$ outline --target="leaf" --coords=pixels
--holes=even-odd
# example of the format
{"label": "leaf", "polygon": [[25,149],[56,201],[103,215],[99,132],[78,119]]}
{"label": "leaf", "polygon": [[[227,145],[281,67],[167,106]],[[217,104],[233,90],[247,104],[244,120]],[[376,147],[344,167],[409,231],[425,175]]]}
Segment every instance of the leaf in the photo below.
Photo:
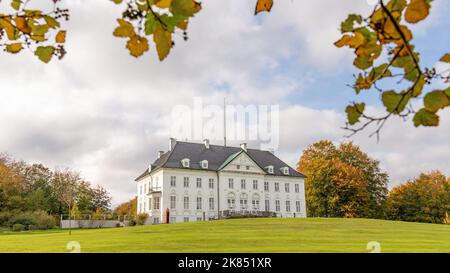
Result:
{"label": "leaf", "polygon": [[382,96],[382,100],[385,107],[388,112],[396,114],[400,114],[405,108],[410,98],[410,95],[404,92],[403,92],[399,94],[392,90],[388,91],[383,92]]}
{"label": "leaf", "polygon": [[119,26],[114,30],[113,35],[117,37],[130,37],[130,38],[136,35],[133,25],[129,22],[122,19],[117,19]]}
{"label": "leaf", "polygon": [[157,7],[162,8],[168,8],[171,4],[172,0],[156,0],[155,3]]}
{"label": "leaf", "polygon": [[423,126],[438,126],[439,124],[439,116],[434,113],[429,111],[425,109],[420,109],[414,116],[413,121],[415,126],[417,127],[422,125]]}
{"label": "leaf", "polygon": [[55,50],[56,49],[52,46],[38,46],[35,52],[36,57],[37,55],[39,59],[45,63],[48,63],[51,59]]}
{"label": "leaf", "polygon": [[156,47],[160,61],[164,60],[166,58],[170,51],[172,46],[172,34],[163,29],[163,27],[159,24],[157,24],[155,28],[154,34],[153,38],[156,45]]}
{"label": "leaf", "polygon": [[193,0],[172,0],[172,4],[171,5],[170,10],[174,16],[177,15],[185,16],[190,17],[201,10],[201,4]]}
{"label": "leaf", "polygon": [[361,73],[358,76],[357,81],[356,79],[355,87],[354,87],[357,94],[359,94],[361,90],[365,89],[369,89],[371,88],[373,83],[369,77],[363,77]]}
{"label": "leaf", "polygon": [[13,43],[15,44],[10,44],[6,45],[6,50],[7,52],[15,54],[16,53],[20,52],[23,48],[22,44],[20,43]]}
{"label": "leaf", "polygon": [[353,32],[354,30],[354,23],[356,22],[359,24],[363,23],[362,22],[362,16],[360,15],[354,14],[350,14],[347,19],[343,22],[341,24],[341,32],[344,33],[349,32]]}
{"label": "leaf", "polygon": [[359,119],[363,113],[365,109],[365,103],[358,103],[360,104],[356,104],[347,106],[346,110],[348,121],[350,125],[353,125],[359,122]]}
{"label": "leaf", "polygon": [[255,13],[256,16],[258,13],[266,11],[266,12],[270,12],[272,8],[273,4],[273,0],[258,0],[256,4]]}
{"label": "leaf", "polygon": [[440,62],[450,63],[450,54],[448,53],[444,55],[440,60]]}
{"label": "leaf", "polygon": [[365,70],[371,67],[373,63],[373,61],[371,61],[369,57],[365,56],[358,56],[354,61],[354,65],[358,68],[362,70]]}
{"label": "leaf", "polygon": [[55,42],[58,43],[65,43],[66,37],[66,31],[65,31],[61,30],[63,31],[59,31],[56,36],[55,38]]}
{"label": "leaf", "polygon": [[405,20],[410,23],[416,23],[426,18],[429,14],[430,5],[429,4],[427,0],[412,0],[409,4],[406,9],[405,16]]}
{"label": "leaf", "polygon": [[432,112],[436,112],[440,109],[442,109],[450,105],[450,99],[443,90],[434,90],[436,91],[429,92],[424,98],[424,105],[426,109]]}
{"label": "leaf", "polygon": [[156,19],[153,13],[149,12],[150,13],[147,13],[145,24],[145,33],[146,35],[150,35],[153,34],[156,24]]}
{"label": "leaf", "polygon": [[22,1],[20,0],[12,0],[11,5],[12,8],[18,11],[19,9],[20,11],[20,5],[21,7]]}
{"label": "leaf", "polygon": [[11,23],[10,18],[6,17],[2,17],[4,18],[0,18],[0,28],[3,28],[7,35],[7,38],[10,40],[16,40],[18,37],[17,32],[13,25]]}
{"label": "leaf", "polygon": [[120,4],[124,1],[122,0],[110,0],[112,1],[116,4]]}
{"label": "leaf", "polygon": [[59,27],[60,27],[60,23],[54,18],[50,16],[46,16],[48,15],[44,16],[44,20],[45,20],[49,28],[51,28],[55,29]]}
{"label": "leaf", "polygon": [[129,41],[127,43],[127,47],[129,50],[131,55],[135,57],[138,57],[142,55],[147,51],[149,50],[149,46],[147,38],[136,35],[132,37],[131,37]]}
{"label": "leaf", "polygon": [[335,42],[335,45],[338,47],[348,46],[352,48],[357,48],[362,45],[364,44],[365,40],[363,33],[357,32],[353,36],[345,34],[339,41]]}
{"label": "leaf", "polygon": [[21,16],[18,16],[14,18],[14,21],[16,26],[19,30],[20,31],[26,34],[30,34],[31,33],[31,29],[28,25],[27,21],[26,21],[25,17]]}

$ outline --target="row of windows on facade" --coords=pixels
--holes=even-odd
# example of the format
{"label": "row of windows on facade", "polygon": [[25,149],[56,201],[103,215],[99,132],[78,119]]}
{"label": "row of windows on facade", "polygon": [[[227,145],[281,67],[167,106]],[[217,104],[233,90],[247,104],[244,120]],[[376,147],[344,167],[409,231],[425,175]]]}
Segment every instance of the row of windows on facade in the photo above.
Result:
{"label": "row of windows on facade", "polygon": [[[177,183],[176,176],[171,176],[170,183],[170,187],[176,187]],[[184,177],[183,182],[183,186],[187,189],[190,185],[190,181],[189,177]],[[228,189],[234,189],[234,179],[229,177],[228,184]],[[240,188],[245,190],[247,187],[247,183],[246,179],[241,179]],[[196,178],[196,188],[202,188],[202,178]],[[258,190],[259,186],[258,180],[253,180],[252,187],[254,190]],[[210,177],[208,185],[209,189],[214,189],[214,179]],[[274,186],[274,191],[279,193],[280,189],[280,183],[275,181]],[[286,193],[290,193],[290,183],[284,183],[284,189]],[[147,184],[142,185],[140,188],[140,193],[142,196],[142,190],[145,194],[147,191]],[[269,192],[269,182],[265,181],[264,184],[264,191]],[[300,188],[299,184],[294,184],[295,193],[300,193]]]}
{"label": "row of windows on facade", "polygon": [[[149,198],[147,203],[144,202],[140,209],[141,213],[148,203],[148,210],[160,210],[160,197],[153,197],[153,207],[152,204],[152,198]],[[235,202],[235,198],[227,198],[228,210],[236,210]],[[196,197],[196,210],[203,210],[203,201],[202,197]],[[240,210],[248,210],[248,199],[240,199]],[[260,199],[252,199],[252,210],[260,210]],[[190,209],[190,199],[187,195],[183,199],[183,208],[186,210]],[[170,209],[176,209],[177,207],[176,196],[170,196]],[[209,210],[215,210],[215,201],[213,197],[209,197],[208,200]],[[291,212],[291,201],[286,199],[285,204],[285,212]],[[277,199],[275,202],[275,211],[280,213],[281,209],[281,201]],[[265,204],[264,211],[271,211],[270,200],[265,200]],[[295,203],[296,208],[296,212],[301,213],[301,203],[298,199]]]}

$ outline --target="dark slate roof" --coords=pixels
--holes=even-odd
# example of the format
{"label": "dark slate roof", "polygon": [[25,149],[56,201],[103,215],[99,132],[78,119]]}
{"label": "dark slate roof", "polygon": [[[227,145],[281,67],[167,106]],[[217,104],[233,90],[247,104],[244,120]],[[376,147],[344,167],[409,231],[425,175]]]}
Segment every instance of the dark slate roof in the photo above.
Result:
{"label": "dark slate roof", "polygon": [[[152,164],[151,171],[147,170],[134,180],[137,181],[151,173],[161,168],[183,168],[181,164],[181,160],[187,158],[190,160],[190,169],[203,170],[200,165],[200,161],[204,160],[208,160],[208,170],[217,171],[226,166],[230,158],[234,159],[239,153],[244,152],[240,147],[232,147],[216,145],[211,145],[208,150],[203,143],[194,143],[177,141],[176,144],[172,150],[165,153]],[[281,172],[280,168],[287,166],[289,167],[289,176],[294,177],[305,177],[305,176],[289,166],[269,151],[265,151],[254,149],[247,149],[247,153],[252,160],[262,169],[270,165],[274,166],[274,174],[269,174],[267,175],[286,176]]]}

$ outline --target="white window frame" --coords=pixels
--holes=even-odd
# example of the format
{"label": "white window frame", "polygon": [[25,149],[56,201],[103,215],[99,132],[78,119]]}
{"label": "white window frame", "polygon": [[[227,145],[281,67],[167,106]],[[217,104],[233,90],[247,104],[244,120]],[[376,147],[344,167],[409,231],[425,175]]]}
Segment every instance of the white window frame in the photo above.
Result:
{"label": "white window frame", "polygon": [[172,187],[176,187],[176,176],[171,176],[170,179],[170,186]]}
{"label": "white window frame", "polygon": [[253,180],[253,188],[254,190],[258,190],[258,180]]}
{"label": "white window frame", "polygon": [[241,179],[241,189],[246,189],[246,179]]}
{"label": "white window frame", "polygon": [[299,184],[295,184],[295,192],[298,193],[300,192],[300,186],[299,188],[300,185]]}
{"label": "white window frame", "polygon": [[184,210],[189,210],[189,196],[184,196],[183,201],[183,206]]}
{"label": "white window frame", "polygon": [[170,209],[176,209],[176,197],[175,195],[171,195],[170,198]]}
{"label": "white window frame", "polygon": [[196,200],[196,209],[198,210],[202,210],[202,197],[197,197]]}
{"label": "white window frame", "polygon": [[210,210],[214,210],[214,203],[215,205],[214,197],[210,197],[209,200],[209,208]]}
{"label": "white window frame", "polygon": [[290,187],[289,183],[285,183],[285,192],[288,193],[290,192]]}
{"label": "white window frame", "polygon": [[196,177],[196,187],[198,188],[202,188],[202,178],[198,177],[197,179]]}
{"label": "white window frame", "polygon": [[184,177],[183,180],[183,184],[184,188],[189,188],[189,177]]}
{"label": "white window frame", "polygon": [[285,202],[286,208],[286,212],[291,212],[291,205],[290,200],[286,200]]}
{"label": "white window frame", "polygon": [[298,199],[296,202],[296,211],[297,213],[301,213],[301,203]]}
{"label": "white window frame", "polygon": [[271,200],[267,199],[265,201],[265,210],[266,212],[270,211],[270,201]]}
{"label": "white window frame", "polygon": [[276,212],[280,212],[281,211],[280,200],[278,199],[276,200],[275,201],[275,208]]}
{"label": "white window frame", "polygon": [[209,181],[209,189],[214,189],[214,178],[210,178]]}
{"label": "white window frame", "polygon": [[234,189],[234,179],[233,178],[229,178],[228,181],[229,190],[230,189]]}
{"label": "white window frame", "polygon": [[275,192],[279,192],[280,191],[279,186],[279,182],[275,182],[274,184],[274,188]]}
{"label": "white window frame", "polygon": [[264,181],[264,191],[267,192],[269,191],[269,182],[268,181]]}

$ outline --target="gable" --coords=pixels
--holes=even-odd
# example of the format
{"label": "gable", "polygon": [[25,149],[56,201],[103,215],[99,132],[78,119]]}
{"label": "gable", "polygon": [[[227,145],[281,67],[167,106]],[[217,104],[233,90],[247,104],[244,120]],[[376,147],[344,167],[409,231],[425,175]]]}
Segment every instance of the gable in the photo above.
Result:
{"label": "gable", "polygon": [[240,152],[240,153],[231,156],[231,160],[226,164],[222,167],[221,171],[237,172],[252,173],[265,174],[265,171],[260,168],[256,163],[249,155],[244,152]]}

